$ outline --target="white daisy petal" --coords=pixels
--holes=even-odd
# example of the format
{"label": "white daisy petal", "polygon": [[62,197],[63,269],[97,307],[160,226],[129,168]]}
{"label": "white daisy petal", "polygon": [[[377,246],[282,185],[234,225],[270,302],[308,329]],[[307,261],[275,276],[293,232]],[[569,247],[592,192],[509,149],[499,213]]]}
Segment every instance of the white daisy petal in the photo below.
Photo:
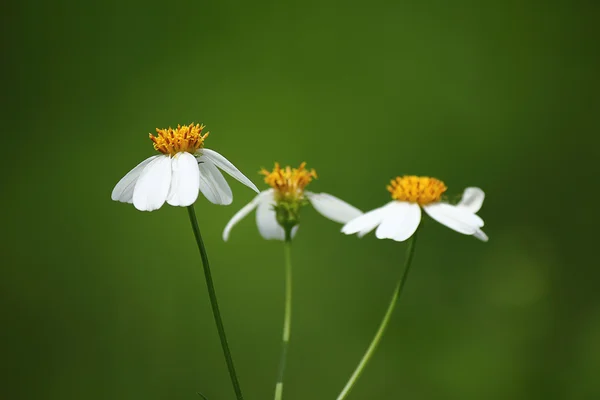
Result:
{"label": "white daisy petal", "polygon": [[277,222],[276,217],[276,213],[274,209],[275,202],[272,195],[263,197],[259,202],[256,213],[256,222],[260,233],[263,238],[269,240],[285,240],[285,235],[284,230]]}
{"label": "white daisy petal", "polygon": [[380,239],[392,239],[396,241],[404,241],[414,234],[418,227],[421,219],[421,213],[419,205],[415,203],[402,202],[398,201],[394,201],[387,206],[385,212],[383,219],[376,231],[376,237]]}
{"label": "white daisy petal", "polygon": [[[285,241],[285,234],[284,230],[277,222],[276,217],[276,213],[274,209],[275,202],[272,190],[268,190],[269,194],[261,197],[256,212],[256,222],[260,233],[263,238],[269,240],[276,240]],[[294,238],[299,227],[297,224],[292,230],[291,234],[293,239]]]}
{"label": "white daisy petal", "polygon": [[384,216],[386,207],[392,203],[388,203],[388,204],[384,206],[370,211],[352,220],[347,223],[342,227],[341,232],[348,235],[358,233],[360,238],[371,231],[380,224]]}
{"label": "white daisy petal", "polygon": [[489,238],[488,237],[481,229],[479,229],[472,235],[476,238],[482,241],[487,242]]}
{"label": "white daisy petal", "polygon": [[357,236],[360,238],[364,237],[367,234],[377,227],[381,222],[384,214],[385,214],[385,206],[382,207],[371,211],[372,215],[372,219],[371,224],[366,225],[364,228],[357,232]]}
{"label": "white daisy petal", "polygon": [[168,204],[175,206],[188,206],[194,203],[198,197],[199,189],[199,170],[197,161],[195,157],[188,152],[179,153],[173,157],[171,166],[172,170],[172,178],[170,190],[167,199]]}
{"label": "white daisy petal", "polygon": [[230,220],[227,224],[223,232],[223,240],[226,241],[228,240],[231,230],[234,226],[251,212],[257,207],[263,197],[272,198],[272,189],[261,192],[261,193],[255,196],[253,200],[237,212]]}
{"label": "white daisy petal", "polygon": [[232,203],[233,197],[231,189],[222,174],[212,162],[206,158],[200,158],[198,163],[199,173],[199,189],[203,194],[211,203],[221,205],[228,205]]}
{"label": "white daisy petal", "polygon": [[140,163],[123,177],[116,185],[112,192],[111,197],[112,200],[129,203],[132,203],[133,199],[133,192],[137,181],[141,173],[146,165],[156,158],[161,156],[155,155],[145,160]]}
{"label": "white daisy petal", "polygon": [[336,197],[326,193],[319,193],[305,192],[313,207],[323,216],[333,221],[340,223],[346,223],[355,218],[363,214],[362,211]]}
{"label": "white daisy petal", "polygon": [[164,203],[169,192],[171,181],[171,164],[172,160],[169,156],[161,155],[154,159],[144,167],[135,185],[132,198],[134,206],[139,210],[144,211],[152,211],[161,207]]}
{"label": "white daisy petal", "polygon": [[485,195],[482,189],[475,187],[466,188],[460,201],[457,205],[466,209],[472,212],[472,213],[476,213],[480,210],[484,200]]}
{"label": "white daisy petal", "polygon": [[446,203],[434,203],[423,207],[426,212],[435,220],[448,227],[460,233],[471,235],[475,234],[484,224],[481,218],[464,207],[451,205]]}
{"label": "white daisy petal", "polygon": [[243,184],[254,190],[256,193],[260,193],[257,187],[228,160],[220,154],[215,151],[205,148],[201,150],[202,156],[208,159],[213,162],[216,166]]}

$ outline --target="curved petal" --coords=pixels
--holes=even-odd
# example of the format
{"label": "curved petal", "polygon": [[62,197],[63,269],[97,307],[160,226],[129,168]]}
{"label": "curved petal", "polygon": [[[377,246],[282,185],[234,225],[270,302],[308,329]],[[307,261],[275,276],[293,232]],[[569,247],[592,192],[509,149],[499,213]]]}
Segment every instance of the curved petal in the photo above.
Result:
{"label": "curved petal", "polygon": [[167,199],[168,204],[175,206],[182,206],[186,207],[194,203],[198,197],[199,189],[199,171],[198,164],[195,157],[189,153],[185,152],[176,154],[172,159],[172,178],[170,190]]}
{"label": "curved petal", "polygon": [[269,193],[271,191],[269,190],[262,192],[254,197],[253,200],[237,212],[230,220],[227,224],[223,232],[223,240],[226,241],[228,240],[231,230],[234,226],[256,208],[263,197],[268,197],[273,195]]}
{"label": "curved petal", "polygon": [[156,158],[161,156],[155,155],[145,160],[140,163],[123,177],[116,185],[113,190],[111,194],[111,199],[117,201],[129,203],[133,203],[133,194],[136,183],[139,177],[146,165]]}
{"label": "curved petal", "polygon": [[308,198],[315,209],[323,216],[333,221],[340,223],[346,223],[364,213],[362,211],[336,197],[326,193],[319,193],[305,192]]}
{"label": "curved petal", "polygon": [[[267,240],[276,240],[285,241],[285,233],[283,228],[277,222],[276,217],[276,213],[274,209],[275,202],[272,189],[263,192],[268,194],[261,198],[258,205],[256,213],[256,220],[257,226],[262,237]],[[292,238],[294,238],[299,227],[297,224],[291,231]]]}
{"label": "curved petal", "polygon": [[392,203],[389,203],[379,208],[377,208],[359,216],[352,220],[347,223],[342,227],[341,232],[348,235],[358,233],[360,238],[371,231],[380,224],[383,218],[386,208]]}
{"label": "curved petal", "polygon": [[270,196],[266,196],[259,202],[256,213],[256,221],[258,229],[262,237],[267,240],[276,240],[285,241],[285,236],[284,230],[277,222],[276,217],[276,213],[274,209],[275,202],[273,198],[272,191]]}
{"label": "curved petal", "polygon": [[471,235],[475,234],[484,224],[482,219],[464,207],[451,205],[446,203],[435,203],[423,207],[427,214],[440,223],[460,233]]}
{"label": "curved petal", "polygon": [[485,196],[485,194],[482,189],[475,187],[466,188],[460,201],[457,205],[466,209],[473,213],[477,213],[481,209]]}
{"label": "curved petal", "polygon": [[387,207],[383,219],[376,231],[376,237],[380,239],[392,239],[396,241],[404,241],[414,234],[418,227],[421,219],[421,212],[419,204],[396,201],[391,203]]}
{"label": "curved petal", "polygon": [[231,189],[222,174],[212,162],[207,159],[202,159],[198,165],[199,173],[199,189],[203,194],[211,203],[221,205],[228,205],[232,203],[233,197]]}
{"label": "curved petal", "polygon": [[201,150],[201,154],[200,158],[205,158],[211,161],[219,168],[243,184],[247,186],[253,190],[257,193],[260,193],[257,187],[228,160],[220,154],[215,151],[205,148]]}
{"label": "curved petal", "polygon": [[139,178],[135,186],[133,194],[133,204],[138,210],[145,211],[152,211],[161,207],[165,202],[170,189],[171,179],[171,167],[172,159],[168,156],[163,155],[157,157],[147,164],[141,173]]}
{"label": "curved petal", "polygon": [[482,241],[487,242],[489,238],[488,237],[481,229],[479,229],[472,235],[476,238]]}

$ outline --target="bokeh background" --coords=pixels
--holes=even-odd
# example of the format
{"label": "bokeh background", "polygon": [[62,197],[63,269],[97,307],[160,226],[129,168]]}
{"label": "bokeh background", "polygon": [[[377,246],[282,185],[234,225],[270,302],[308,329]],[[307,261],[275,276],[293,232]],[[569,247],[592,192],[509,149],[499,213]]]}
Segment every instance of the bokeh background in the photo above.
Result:
{"label": "bokeh background", "polygon": [[[446,181],[451,195],[459,195],[466,186],[481,186],[488,194],[481,213],[491,240],[485,244],[426,219],[407,286],[380,348],[351,395],[351,399],[591,399],[600,397],[600,310],[596,235],[600,108],[599,3],[592,1],[419,2],[397,1],[203,1],[19,1],[2,6],[3,101],[2,259],[0,282],[2,399],[194,399],[198,390],[213,400],[233,398],[210,309],[200,262],[185,209],[166,206],[149,214],[110,200],[111,189],[127,171],[154,152],[147,135],[158,127],[202,121],[211,132],[206,146],[222,153],[264,189],[258,170],[277,161],[295,166],[304,160],[320,174],[310,190],[332,193],[367,211],[388,201],[387,181],[400,173],[431,175]],[[340,227],[307,207],[294,247],[294,314],[285,399],[334,399],[354,368],[379,323],[400,270],[406,245],[369,236],[361,240],[339,234]],[[254,196],[251,191],[229,178],[235,194],[233,206],[214,206],[201,197],[196,204],[245,398],[271,399],[278,360],[283,307],[283,244],[261,240],[252,217],[237,225],[229,242],[222,242],[221,232],[228,219]]]}

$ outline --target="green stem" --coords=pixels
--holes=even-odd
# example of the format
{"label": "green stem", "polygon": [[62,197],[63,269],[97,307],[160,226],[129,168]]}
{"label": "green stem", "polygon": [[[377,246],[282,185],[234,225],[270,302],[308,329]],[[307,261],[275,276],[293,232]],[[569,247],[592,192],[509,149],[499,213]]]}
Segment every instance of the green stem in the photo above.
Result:
{"label": "green stem", "polygon": [[211,304],[212,310],[217,328],[230,376],[237,400],[243,400],[243,397],[237,376],[226,336],[224,327],[219,309],[217,298],[211,273],[207,253],[201,235],[193,205],[187,207],[190,220],[199,250],[202,261],[206,282]]}
{"label": "green stem", "polygon": [[396,286],[386,312],[375,335],[368,348],[349,380],[337,398],[337,400],[342,400],[346,398],[362,373],[368,362],[370,360],[383,336],[385,330],[389,322],[398,299],[403,289],[413,258],[417,235],[416,231],[410,240],[406,258],[404,270],[402,275]]}
{"label": "green stem", "polygon": [[291,250],[291,230],[286,230],[286,239],[284,243],[285,269],[285,297],[284,320],[282,340],[282,348],[277,380],[275,390],[274,400],[281,400],[283,396],[283,380],[289,344],[291,322],[292,300],[292,273]]}

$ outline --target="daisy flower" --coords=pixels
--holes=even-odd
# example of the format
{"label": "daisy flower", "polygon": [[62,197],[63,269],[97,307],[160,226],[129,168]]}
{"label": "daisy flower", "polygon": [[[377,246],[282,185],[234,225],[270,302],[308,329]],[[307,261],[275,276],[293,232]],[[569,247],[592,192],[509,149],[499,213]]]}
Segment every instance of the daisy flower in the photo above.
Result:
{"label": "daisy flower", "polygon": [[397,241],[404,241],[410,238],[407,250],[407,255],[402,274],[395,287],[389,304],[377,331],[363,356],[336,400],[345,400],[372,357],[380,342],[388,325],[395,307],[402,292],[414,255],[417,236],[416,232],[421,221],[421,208],[435,220],[460,233],[474,236],[483,241],[487,241],[488,237],[481,229],[484,225],[483,219],[476,215],[483,203],[485,195],[481,189],[473,187],[467,188],[458,204],[453,205],[441,200],[442,196],[447,189],[446,185],[440,180],[428,177],[408,176],[394,178],[387,188],[394,200],[383,206],[368,212],[343,225],[342,232],[346,234],[356,234],[363,236],[376,228],[376,237],[380,239],[391,239]]}
{"label": "daisy flower", "polygon": [[178,125],[176,129],[156,129],[157,135],[148,134],[154,145],[154,149],[161,153],[144,160],[123,177],[114,188],[111,196],[112,200],[133,204],[140,211],[152,211],[158,209],[166,202],[173,206],[190,206],[196,201],[199,191],[213,204],[230,205],[233,199],[232,191],[222,174],[220,169],[258,193],[256,186],[230,162],[217,152],[204,148],[204,142],[209,133],[202,134],[205,125],[191,123],[188,127]]}
{"label": "daisy flower", "polygon": [[231,219],[226,226],[223,233],[223,239],[227,242],[232,228],[256,208],[256,222],[260,233],[266,240],[286,240],[284,227],[289,227],[291,231],[291,239],[295,234],[298,228],[300,207],[310,203],[322,216],[339,223],[345,223],[362,214],[360,210],[334,196],[324,193],[314,193],[304,190],[309,183],[317,177],[316,170],[306,170],[306,163],[302,163],[299,168],[292,168],[288,165],[284,170],[276,162],[273,171],[262,169],[261,174],[265,176],[265,181],[271,188],[261,192],[248,204],[238,211]]}
{"label": "daisy flower", "polygon": [[402,176],[392,180],[387,188],[394,200],[383,206],[368,212],[352,220],[342,227],[342,233],[351,234],[357,233],[362,236],[377,228],[375,234],[378,239],[391,239],[397,241],[405,241],[415,233],[421,221],[421,208],[425,211],[430,217],[453,230],[466,235],[472,235],[483,241],[487,241],[488,237],[481,229],[484,225],[483,220],[476,214],[481,207],[485,196],[481,189],[474,187],[470,187],[465,190],[459,203],[455,205],[442,201],[442,195],[447,189],[446,185],[440,180],[428,177],[408,176]]}
{"label": "daisy flower", "polygon": [[290,340],[292,304],[292,259],[291,252],[292,240],[299,226],[300,218],[300,211],[303,206],[310,204],[321,214],[327,218],[340,223],[345,223],[362,214],[360,210],[333,196],[325,193],[312,193],[304,189],[317,175],[315,169],[307,170],[304,162],[297,168],[287,167],[283,169],[276,162],[273,171],[262,169],[260,173],[265,176],[264,180],[271,188],[260,193],[248,204],[235,214],[226,226],[223,232],[223,239],[227,242],[232,228],[242,219],[255,209],[257,226],[262,237],[268,240],[278,240],[284,242],[285,289],[284,318],[281,355],[275,388],[274,400],[282,400],[283,393],[284,374]]}

